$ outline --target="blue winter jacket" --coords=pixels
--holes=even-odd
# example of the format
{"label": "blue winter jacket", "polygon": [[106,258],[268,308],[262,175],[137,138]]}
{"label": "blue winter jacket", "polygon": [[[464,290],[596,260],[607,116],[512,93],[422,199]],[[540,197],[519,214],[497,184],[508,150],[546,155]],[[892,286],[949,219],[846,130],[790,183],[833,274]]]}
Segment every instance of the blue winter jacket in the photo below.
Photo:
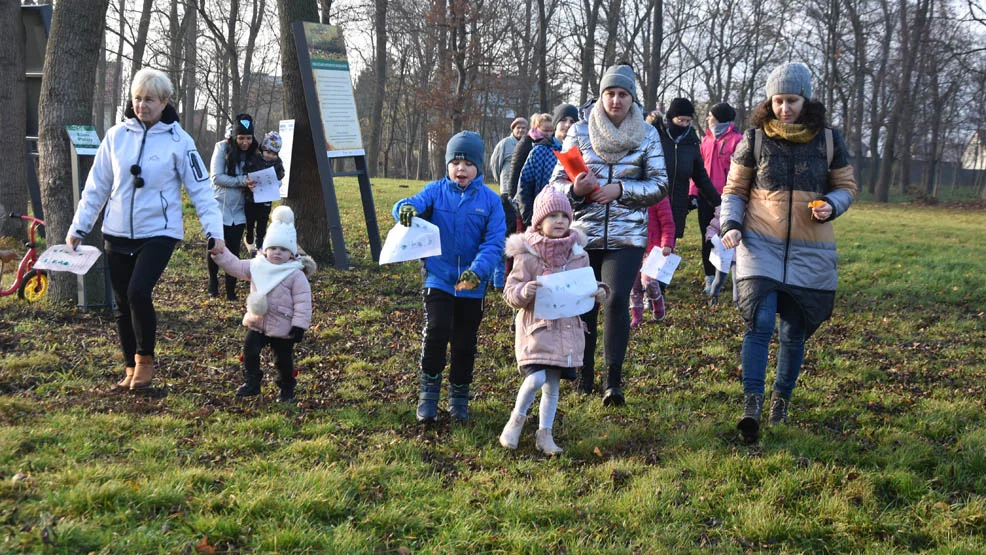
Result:
{"label": "blue winter jacket", "polygon": [[[506,230],[505,219],[500,197],[483,183],[483,175],[479,174],[464,190],[447,177],[428,183],[417,195],[397,201],[392,210],[393,217],[398,221],[400,207],[407,203],[413,205],[419,216],[439,227],[442,254],[424,259],[425,287],[439,289],[455,296],[483,299],[487,285],[497,264],[503,256]],[[465,270],[471,270],[479,276],[481,283],[475,289],[455,291],[454,285]]]}

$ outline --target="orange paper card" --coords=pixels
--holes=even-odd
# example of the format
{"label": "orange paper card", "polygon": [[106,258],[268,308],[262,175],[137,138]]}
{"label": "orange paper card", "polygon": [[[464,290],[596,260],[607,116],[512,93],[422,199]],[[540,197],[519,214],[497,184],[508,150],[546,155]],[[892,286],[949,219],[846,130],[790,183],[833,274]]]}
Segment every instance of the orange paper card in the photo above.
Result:
{"label": "orange paper card", "polygon": [[564,152],[552,151],[561,163],[570,181],[574,182],[576,178],[580,173],[587,172],[588,170],[580,151],[577,147],[573,147]]}

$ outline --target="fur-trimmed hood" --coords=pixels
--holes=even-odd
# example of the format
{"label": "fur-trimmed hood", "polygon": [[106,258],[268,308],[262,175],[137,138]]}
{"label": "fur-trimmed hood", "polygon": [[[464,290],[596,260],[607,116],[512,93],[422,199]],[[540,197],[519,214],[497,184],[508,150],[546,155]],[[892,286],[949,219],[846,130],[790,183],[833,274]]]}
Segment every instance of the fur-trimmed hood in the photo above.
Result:
{"label": "fur-trimmed hood", "polygon": [[[536,256],[539,256],[528,243],[525,238],[525,232],[520,232],[509,236],[506,241],[505,252],[506,256],[511,257],[526,253]],[[570,228],[570,231],[576,235],[576,240],[573,246],[573,256],[580,255],[585,253],[585,246],[587,242],[587,238],[583,232],[575,228]]]}

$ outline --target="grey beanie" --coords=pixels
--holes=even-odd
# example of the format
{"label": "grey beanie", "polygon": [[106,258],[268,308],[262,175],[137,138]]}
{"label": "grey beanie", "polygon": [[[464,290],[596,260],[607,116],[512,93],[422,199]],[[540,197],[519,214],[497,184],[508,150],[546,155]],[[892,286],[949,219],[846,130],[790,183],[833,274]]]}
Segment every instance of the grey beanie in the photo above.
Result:
{"label": "grey beanie", "polygon": [[566,117],[571,117],[574,122],[579,120],[578,109],[570,104],[564,103],[556,106],[553,111],[552,122],[555,126]]}
{"label": "grey beanie", "polygon": [[600,94],[605,90],[612,87],[619,87],[628,91],[635,102],[637,99],[637,95],[634,75],[632,68],[628,65],[614,65],[607,69],[602,78],[599,90]]}
{"label": "grey beanie", "polygon": [[775,68],[770,74],[766,83],[766,94],[768,99],[778,94],[793,94],[802,96],[807,100],[811,99],[812,91],[812,78],[810,69],[803,63],[785,63]]}

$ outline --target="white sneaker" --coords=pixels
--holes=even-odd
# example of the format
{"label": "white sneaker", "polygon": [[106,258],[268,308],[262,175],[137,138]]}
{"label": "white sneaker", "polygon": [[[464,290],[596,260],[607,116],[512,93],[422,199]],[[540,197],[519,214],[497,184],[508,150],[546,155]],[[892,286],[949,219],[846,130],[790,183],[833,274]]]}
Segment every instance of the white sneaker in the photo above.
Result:
{"label": "white sneaker", "polygon": [[513,450],[518,447],[519,441],[523,426],[526,421],[527,416],[516,414],[511,411],[511,416],[499,437],[500,444],[505,448]]}
{"label": "white sneaker", "polygon": [[541,428],[536,433],[536,448],[549,456],[553,456],[561,454],[563,451],[554,441],[552,435],[552,430]]}

